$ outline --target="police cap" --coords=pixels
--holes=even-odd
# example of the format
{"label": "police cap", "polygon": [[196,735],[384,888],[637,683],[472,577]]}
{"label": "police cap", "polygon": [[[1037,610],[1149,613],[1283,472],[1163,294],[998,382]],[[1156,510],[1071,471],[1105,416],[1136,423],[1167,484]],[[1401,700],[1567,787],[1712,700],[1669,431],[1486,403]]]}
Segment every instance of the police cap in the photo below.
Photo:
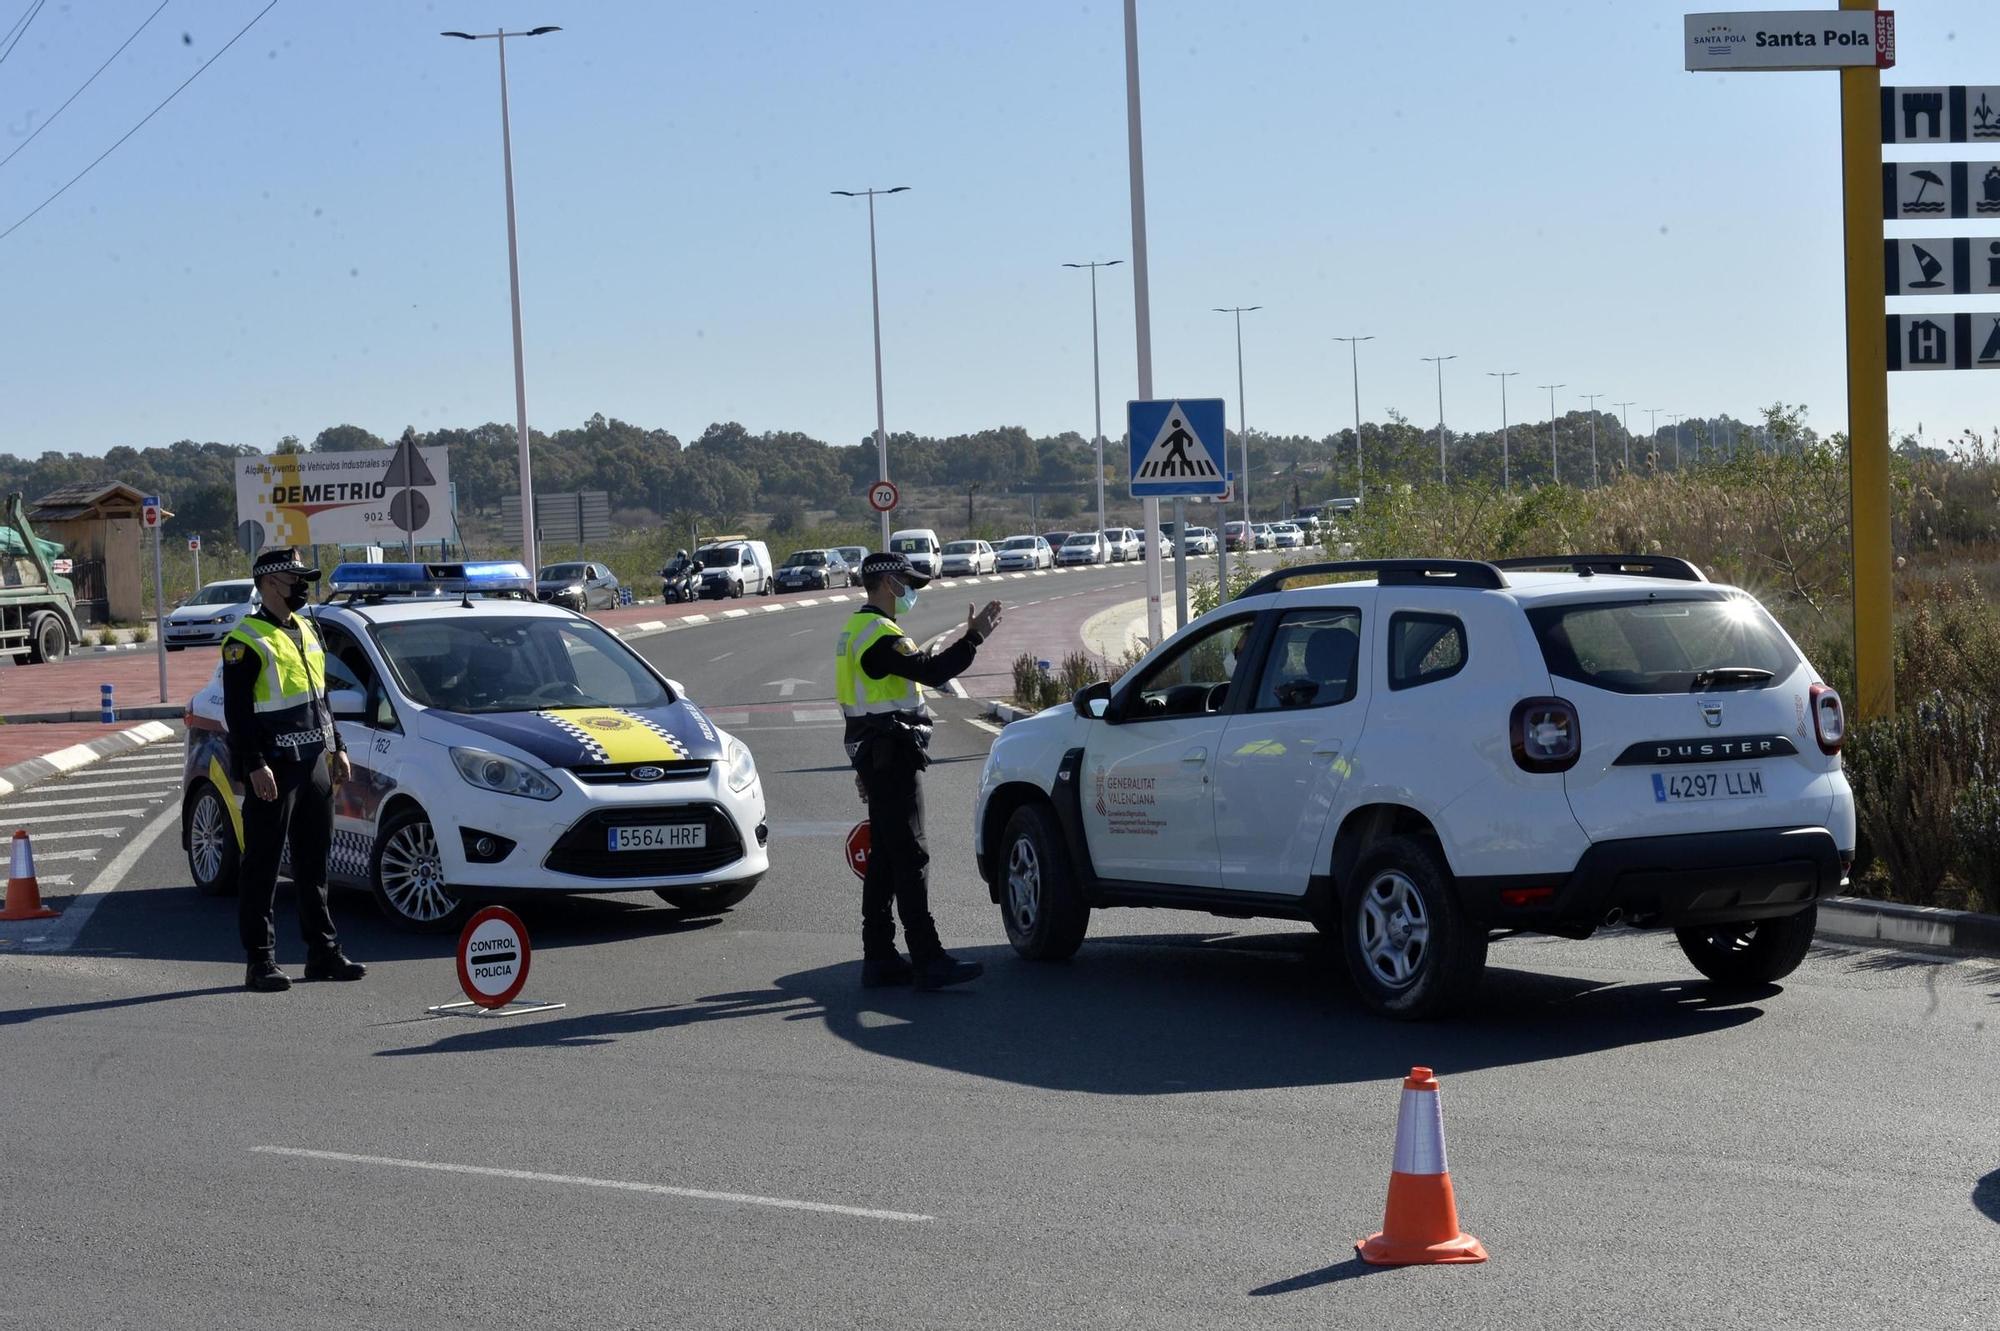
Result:
{"label": "police cap", "polygon": [[923,587],[930,581],[929,577],[919,573],[904,554],[892,552],[878,552],[867,556],[862,562],[860,570],[865,584],[883,575],[895,576],[906,588],[914,590]]}

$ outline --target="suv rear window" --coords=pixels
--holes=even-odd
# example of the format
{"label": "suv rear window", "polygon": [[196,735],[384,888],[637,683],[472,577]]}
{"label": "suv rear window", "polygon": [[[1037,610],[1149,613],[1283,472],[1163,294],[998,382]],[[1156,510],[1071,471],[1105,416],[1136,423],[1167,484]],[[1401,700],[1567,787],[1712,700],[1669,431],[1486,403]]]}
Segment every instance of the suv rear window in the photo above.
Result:
{"label": "suv rear window", "polygon": [[[1767,687],[1789,678],[1801,658],[1762,606],[1746,596],[1723,595],[1703,598],[1650,598],[1604,602],[1575,602],[1530,608],[1527,612],[1551,674],[1610,691],[1629,694],[1665,694],[1723,687]],[[1770,671],[1769,681],[1712,681],[1701,678],[1702,672],[1730,667]]]}

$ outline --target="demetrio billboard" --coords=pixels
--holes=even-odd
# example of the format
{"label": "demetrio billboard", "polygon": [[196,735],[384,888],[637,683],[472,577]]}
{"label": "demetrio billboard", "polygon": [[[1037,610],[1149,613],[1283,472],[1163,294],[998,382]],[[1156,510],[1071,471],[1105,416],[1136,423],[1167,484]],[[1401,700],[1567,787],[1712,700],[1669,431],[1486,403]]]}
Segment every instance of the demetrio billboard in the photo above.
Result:
{"label": "demetrio billboard", "polygon": [[421,543],[453,537],[447,448],[410,447],[349,452],[284,454],[243,458],[237,462],[237,518],[245,545],[256,550],[267,546],[320,544],[401,546],[411,534]]}

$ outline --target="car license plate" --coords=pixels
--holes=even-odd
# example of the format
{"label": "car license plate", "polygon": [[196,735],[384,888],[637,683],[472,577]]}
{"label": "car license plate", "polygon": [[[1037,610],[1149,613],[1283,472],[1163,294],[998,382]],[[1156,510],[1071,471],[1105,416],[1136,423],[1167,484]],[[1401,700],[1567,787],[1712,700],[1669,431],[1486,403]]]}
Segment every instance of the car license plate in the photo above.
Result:
{"label": "car license plate", "polygon": [[700,823],[676,823],[670,824],[614,827],[607,829],[609,851],[631,851],[697,849],[705,847],[707,827]]}
{"label": "car license plate", "polygon": [[1693,772],[1653,773],[1652,780],[1656,803],[1742,798],[1762,798],[1765,794],[1760,771],[1748,769],[1716,772]]}

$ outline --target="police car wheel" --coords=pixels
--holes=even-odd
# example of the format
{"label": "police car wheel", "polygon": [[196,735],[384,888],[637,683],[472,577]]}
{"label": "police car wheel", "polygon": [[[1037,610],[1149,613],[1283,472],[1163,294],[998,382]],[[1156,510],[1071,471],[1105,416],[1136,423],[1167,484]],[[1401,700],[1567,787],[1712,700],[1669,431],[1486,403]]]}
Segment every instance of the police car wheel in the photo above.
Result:
{"label": "police car wheel", "polygon": [[370,886],[379,908],[392,923],[411,932],[438,933],[458,929],[471,908],[445,884],[443,863],[434,828],[425,813],[407,808],[388,820],[376,839]]}
{"label": "police car wheel", "polygon": [[1007,823],[999,848],[1000,895],[1004,924],[1011,944],[1019,955],[1030,960],[1064,960],[1074,955],[1086,935],[1090,912],[1074,880],[1053,811],[1043,804],[1027,804],[1016,810]]}
{"label": "police car wheel", "polygon": [[715,914],[739,904],[749,896],[756,886],[754,882],[724,884],[712,887],[668,888],[654,890],[661,900],[684,914],[695,915]]}
{"label": "police car wheel", "polygon": [[213,896],[233,895],[237,887],[239,853],[233,821],[219,793],[211,783],[201,780],[194,788],[187,824],[186,847],[190,871],[195,886],[202,894]]}

